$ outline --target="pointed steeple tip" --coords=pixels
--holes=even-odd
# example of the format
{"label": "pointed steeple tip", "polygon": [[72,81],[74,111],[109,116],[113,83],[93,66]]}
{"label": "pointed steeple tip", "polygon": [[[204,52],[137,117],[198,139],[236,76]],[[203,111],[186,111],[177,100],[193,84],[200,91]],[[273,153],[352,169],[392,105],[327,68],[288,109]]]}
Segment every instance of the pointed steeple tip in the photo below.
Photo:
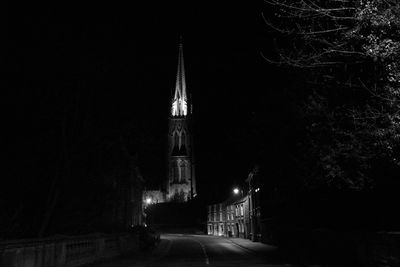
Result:
{"label": "pointed steeple tip", "polygon": [[179,35],[179,46],[182,46],[183,44],[183,36],[181,35]]}
{"label": "pointed steeple tip", "polygon": [[175,116],[186,116],[187,114],[187,109],[188,101],[186,93],[186,85],[184,65],[183,49],[182,42],[182,36],[180,36],[181,37],[180,39],[178,55],[178,62],[176,80],[175,91],[172,104],[172,115]]}

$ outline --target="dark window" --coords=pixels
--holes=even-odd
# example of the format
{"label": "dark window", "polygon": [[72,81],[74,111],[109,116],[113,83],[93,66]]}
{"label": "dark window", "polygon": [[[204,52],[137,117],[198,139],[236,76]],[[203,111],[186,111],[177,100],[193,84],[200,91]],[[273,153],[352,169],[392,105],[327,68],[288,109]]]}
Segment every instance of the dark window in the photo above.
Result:
{"label": "dark window", "polygon": [[180,165],[181,173],[181,179],[183,182],[186,178],[186,172],[185,163],[183,162],[182,161]]}
{"label": "dark window", "polygon": [[173,168],[173,178],[174,182],[177,182],[179,179],[178,175],[179,177],[179,175],[177,163],[175,161]]}
{"label": "dark window", "polygon": [[179,147],[179,137],[177,132],[175,132],[174,137],[174,145],[175,147]]}
{"label": "dark window", "polygon": [[181,139],[181,146],[186,146],[186,137],[185,132],[182,132]]}

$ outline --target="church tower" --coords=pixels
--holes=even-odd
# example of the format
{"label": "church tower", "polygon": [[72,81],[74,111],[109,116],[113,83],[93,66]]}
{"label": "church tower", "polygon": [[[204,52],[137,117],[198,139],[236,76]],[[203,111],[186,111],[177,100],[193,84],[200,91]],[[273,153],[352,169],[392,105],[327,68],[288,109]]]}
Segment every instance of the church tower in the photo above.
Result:
{"label": "church tower", "polygon": [[169,119],[168,154],[168,178],[166,188],[167,190],[166,195],[167,201],[173,201],[184,202],[196,196],[196,187],[195,172],[193,152],[193,145],[191,131],[191,122],[192,106],[187,93],[184,64],[183,49],[182,40],[179,45],[178,59],[178,63],[175,88],[174,93],[171,99],[171,107]]}

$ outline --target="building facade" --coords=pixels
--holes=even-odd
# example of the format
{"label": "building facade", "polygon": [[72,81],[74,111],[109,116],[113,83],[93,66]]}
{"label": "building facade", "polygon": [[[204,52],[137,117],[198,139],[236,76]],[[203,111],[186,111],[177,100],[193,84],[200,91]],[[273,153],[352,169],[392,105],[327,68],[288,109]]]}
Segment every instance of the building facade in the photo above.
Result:
{"label": "building facade", "polygon": [[[256,166],[249,174],[246,180],[248,184],[249,188],[249,211],[250,225],[251,239],[254,241],[262,241],[266,238],[265,229],[265,222],[263,225],[261,214],[265,216],[265,212],[262,211],[262,205],[261,192],[260,191],[263,186],[260,174],[259,168]],[[264,235],[261,234],[264,232]]]}
{"label": "building facade", "polygon": [[193,142],[191,129],[192,119],[192,105],[187,90],[184,64],[183,49],[182,41],[179,43],[178,64],[174,94],[171,100],[171,107],[169,119],[168,144],[168,171],[166,185],[166,201],[186,202],[196,196],[196,187],[195,170],[193,146]]}
{"label": "building facade", "polygon": [[245,196],[241,197],[233,197],[221,203],[209,205],[208,208],[207,233],[210,235],[245,238],[266,243],[270,242],[272,240],[271,233],[271,218],[265,217],[268,215],[267,208],[268,199],[265,193],[267,185],[263,176],[260,172],[260,169],[257,165],[249,174],[246,180],[248,186],[248,190]]}
{"label": "building facade", "polygon": [[208,235],[231,237],[250,238],[250,228],[249,205],[249,198],[250,197],[246,196],[238,199],[230,199],[221,203],[210,205],[208,207],[208,214],[207,231]]}
{"label": "building facade", "polygon": [[225,207],[222,202],[218,204],[210,205],[208,207],[208,230],[207,230],[209,235],[224,236],[225,234],[224,223],[225,225],[224,209]]}

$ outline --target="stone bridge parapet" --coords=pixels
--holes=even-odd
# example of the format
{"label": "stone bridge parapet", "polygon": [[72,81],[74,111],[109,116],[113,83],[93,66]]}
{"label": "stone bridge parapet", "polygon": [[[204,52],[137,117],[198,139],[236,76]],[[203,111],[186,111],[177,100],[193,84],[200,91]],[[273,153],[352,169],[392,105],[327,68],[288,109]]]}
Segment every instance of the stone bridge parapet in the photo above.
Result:
{"label": "stone bridge parapet", "polygon": [[118,256],[125,253],[139,250],[139,240],[137,235],[131,234],[93,234],[82,236],[61,236],[39,239],[30,239],[18,240],[0,241],[0,267],[45,267],[49,266],[54,267],[74,267]]}

